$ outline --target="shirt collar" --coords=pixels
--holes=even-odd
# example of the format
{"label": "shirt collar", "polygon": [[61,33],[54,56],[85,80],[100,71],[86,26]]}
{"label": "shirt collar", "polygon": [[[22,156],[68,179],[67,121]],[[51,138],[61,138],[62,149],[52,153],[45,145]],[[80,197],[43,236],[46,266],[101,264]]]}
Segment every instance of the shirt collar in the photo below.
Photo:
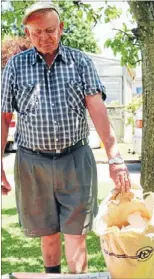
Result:
{"label": "shirt collar", "polygon": [[65,64],[66,62],[67,64],[68,60],[64,46],[63,46],[60,42],[59,47],[58,55],[57,56],[62,58],[60,59],[62,59]]}
{"label": "shirt collar", "polygon": [[39,58],[40,58],[38,53],[35,47],[33,47],[32,50],[32,52],[33,50],[31,60],[33,66],[36,62],[37,62]]}
{"label": "shirt collar", "polygon": [[[58,58],[60,59],[65,63],[69,62],[68,61],[66,53],[64,46],[63,46],[60,42],[59,47],[56,59]],[[41,60],[41,56],[40,55],[35,47],[33,47],[32,50],[33,50],[32,54],[32,58],[31,59],[32,65],[33,65],[37,62]]]}

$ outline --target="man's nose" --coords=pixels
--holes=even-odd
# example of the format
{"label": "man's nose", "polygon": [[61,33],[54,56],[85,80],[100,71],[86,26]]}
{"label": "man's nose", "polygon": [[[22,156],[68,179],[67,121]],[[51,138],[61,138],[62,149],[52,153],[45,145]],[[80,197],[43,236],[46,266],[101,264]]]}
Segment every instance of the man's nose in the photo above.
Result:
{"label": "man's nose", "polygon": [[41,38],[44,39],[45,39],[49,37],[49,35],[46,31],[42,31],[40,35]]}

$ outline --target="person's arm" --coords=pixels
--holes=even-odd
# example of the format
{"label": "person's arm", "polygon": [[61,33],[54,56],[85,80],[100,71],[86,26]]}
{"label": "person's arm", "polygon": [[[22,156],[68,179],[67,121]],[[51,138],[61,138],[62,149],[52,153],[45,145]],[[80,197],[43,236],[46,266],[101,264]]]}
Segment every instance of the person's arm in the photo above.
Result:
{"label": "person's arm", "polygon": [[13,113],[2,113],[1,116],[1,180],[2,194],[6,196],[11,189],[11,187],[6,177],[5,172],[3,168],[3,164],[2,157],[3,157],[5,148],[7,141],[9,126],[10,123],[12,118]]}
{"label": "person's arm", "polygon": [[[92,120],[99,135],[105,147],[106,152],[109,160],[116,157],[121,155],[120,154],[118,148],[116,137],[113,129],[111,125],[107,114],[107,110],[102,99],[101,94],[96,94],[90,96],[90,95],[85,97],[86,105]],[[117,164],[113,164],[111,165],[110,166],[110,176],[113,180],[117,189],[123,192],[128,191],[130,188],[130,182],[127,168],[124,163],[119,165]]]}
{"label": "person's arm", "polygon": [[[2,129],[1,134],[1,156],[3,157],[4,152],[7,141],[9,125],[11,121],[14,110],[14,101],[16,89],[15,85],[16,83],[16,75],[15,62],[13,56],[7,63],[5,67],[2,72],[1,96],[1,113],[2,111],[1,117],[2,115],[1,126]],[[7,195],[10,190],[11,190],[11,186],[7,180],[3,167],[2,158],[1,161],[1,178],[2,194],[3,194]]]}

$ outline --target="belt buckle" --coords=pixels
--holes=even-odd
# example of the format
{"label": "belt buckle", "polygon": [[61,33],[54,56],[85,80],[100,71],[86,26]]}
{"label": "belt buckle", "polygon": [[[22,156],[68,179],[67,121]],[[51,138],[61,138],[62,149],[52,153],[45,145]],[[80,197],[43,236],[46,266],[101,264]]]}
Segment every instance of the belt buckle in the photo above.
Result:
{"label": "belt buckle", "polygon": [[82,140],[82,145],[85,145],[85,143],[83,139]]}
{"label": "belt buckle", "polygon": [[60,154],[61,152],[61,150],[60,149],[56,149],[55,152],[56,154]]}

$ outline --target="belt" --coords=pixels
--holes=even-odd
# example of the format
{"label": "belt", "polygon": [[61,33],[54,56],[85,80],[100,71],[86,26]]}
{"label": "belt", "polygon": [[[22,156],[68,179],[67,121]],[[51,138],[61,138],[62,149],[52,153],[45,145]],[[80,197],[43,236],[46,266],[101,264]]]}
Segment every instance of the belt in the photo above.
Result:
{"label": "belt", "polygon": [[58,150],[37,150],[29,149],[25,147],[21,146],[19,146],[19,149],[27,151],[29,153],[33,154],[40,155],[54,159],[58,158],[66,154],[68,154],[80,147],[85,145],[89,143],[88,142],[87,139],[83,139],[79,141],[76,144],[71,146],[64,149]]}

